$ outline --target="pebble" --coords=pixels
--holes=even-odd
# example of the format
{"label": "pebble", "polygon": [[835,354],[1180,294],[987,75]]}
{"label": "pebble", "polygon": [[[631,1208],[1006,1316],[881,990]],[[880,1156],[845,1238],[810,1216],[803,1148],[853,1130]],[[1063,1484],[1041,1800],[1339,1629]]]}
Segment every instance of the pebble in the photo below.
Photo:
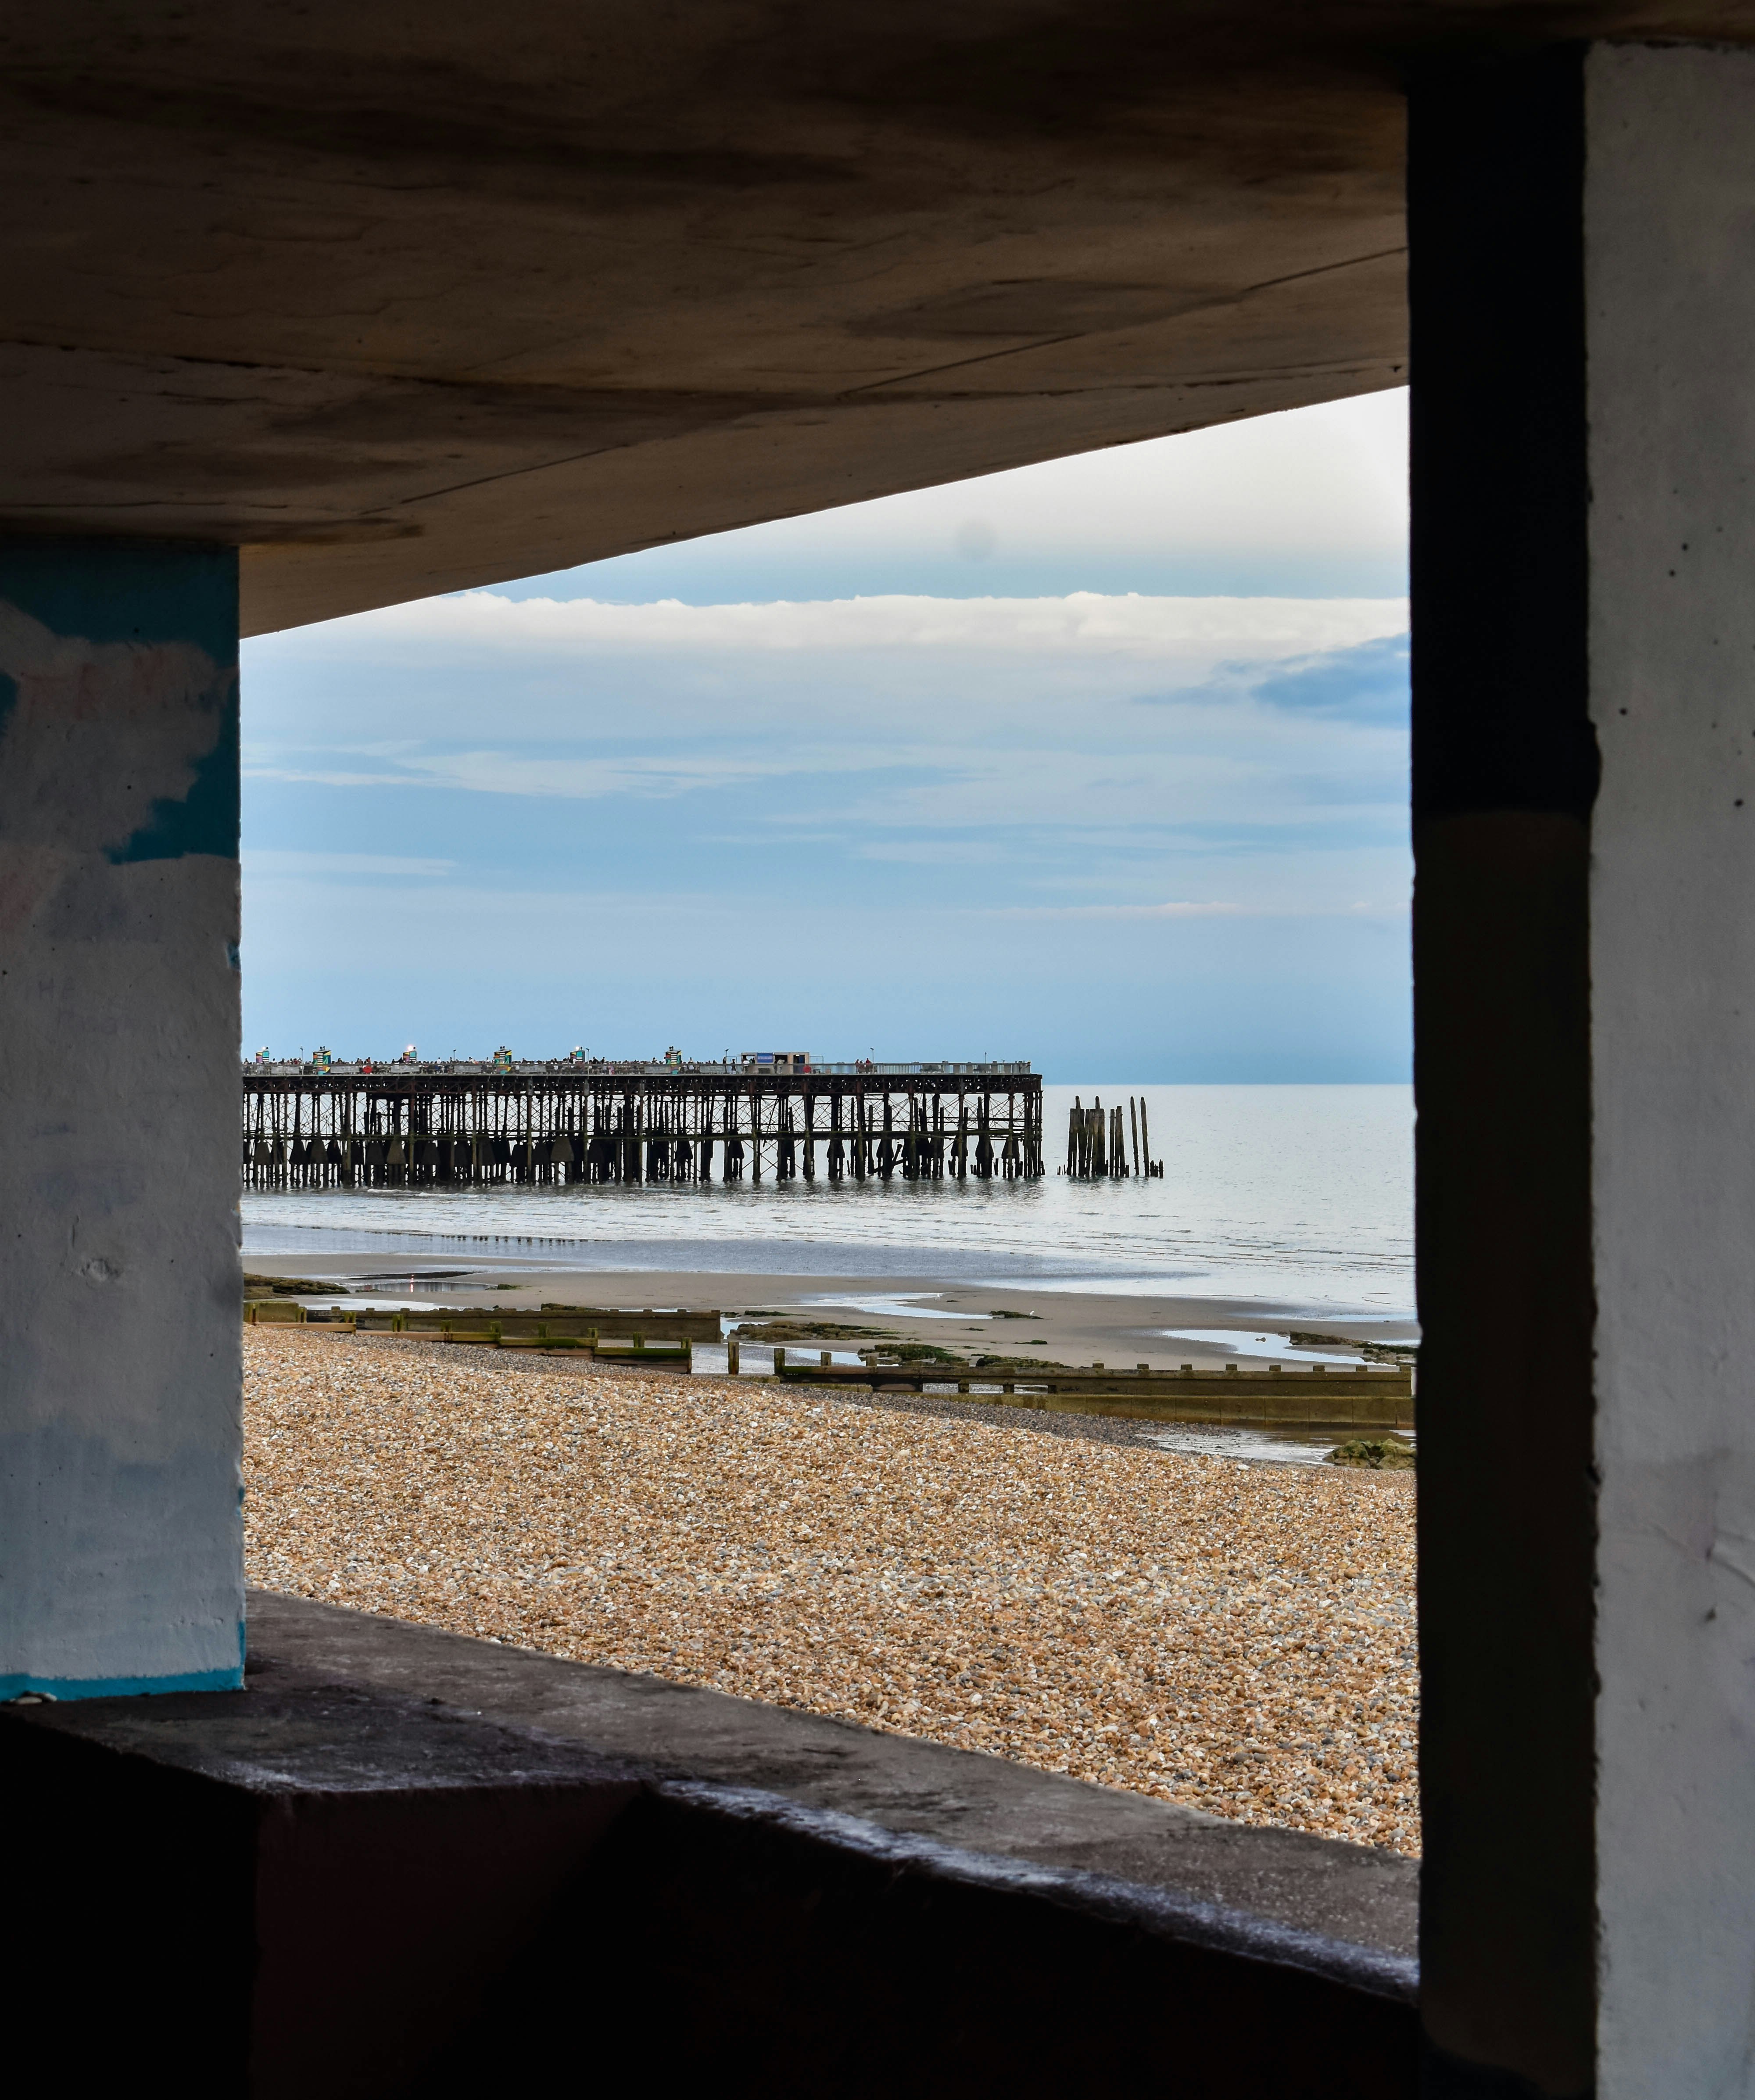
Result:
{"label": "pebble", "polygon": [[1238,1819],[1418,1853],[1413,1480],[1406,1475],[1256,1465],[1068,1433],[1069,1418],[880,1406],[761,1381],[625,1374],[548,1359],[258,1327],[245,1330],[248,1574],[256,1586],[955,1745]]}

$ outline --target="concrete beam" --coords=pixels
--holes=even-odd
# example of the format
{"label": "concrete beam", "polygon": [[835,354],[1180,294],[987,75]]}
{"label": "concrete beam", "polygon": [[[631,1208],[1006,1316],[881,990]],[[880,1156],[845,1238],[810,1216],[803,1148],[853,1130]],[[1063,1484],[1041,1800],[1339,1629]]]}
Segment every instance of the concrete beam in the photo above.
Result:
{"label": "concrete beam", "polygon": [[1412,162],[1416,911],[1426,1862],[1422,1965],[1434,2093],[1635,2096],[1749,2091],[1748,1978],[1755,1965],[1754,1427],[1746,1371],[1755,1347],[1747,1273],[1755,1224],[1755,926],[1742,901],[1755,889],[1755,291],[1746,245],[1755,207],[1755,55],[1719,49],[1598,46],[1507,72],[1448,77],[1415,96]]}
{"label": "concrete beam", "polygon": [[38,1690],[60,1698],[236,1685],[242,1665],[240,1269],[237,1251],[238,746],[236,558],[232,549],[69,540],[0,542],[0,1203],[7,1242],[0,1311],[0,1697]]}
{"label": "concrete beam", "polygon": [[1401,82],[1425,62],[1570,35],[1748,35],[1748,0],[1192,1],[1169,11],[1142,0],[993,0],[800,11],[784,0],[650,7],[530,0],[514,33],[463,0],[386,10],[328,0],[271,14],[197,0],[161,16],[95,0],[20,0],[0,32],[0,271],[8,290],[0,342],[0,531],[189,537],[242,547],[245,631],[261,631],[965,476],[1395,385],[1405,376]]}
{"label": "concrete beam", "polygon": [[1290,4],[1088,9],[1053,0],[801,11],[785,0],[668,7],[531,0],[514,33],[462,0],[387,11],[328,0],[274,15],[196,0],[165,19],[99,0],[24,1],[0,32],[0,267],[9,289],[0,338],[0,530],[192,536],[244,546],[244,628],[252,633],[1049,457],[1398,383],[1403,370],[1399,93],[1380,42]]}

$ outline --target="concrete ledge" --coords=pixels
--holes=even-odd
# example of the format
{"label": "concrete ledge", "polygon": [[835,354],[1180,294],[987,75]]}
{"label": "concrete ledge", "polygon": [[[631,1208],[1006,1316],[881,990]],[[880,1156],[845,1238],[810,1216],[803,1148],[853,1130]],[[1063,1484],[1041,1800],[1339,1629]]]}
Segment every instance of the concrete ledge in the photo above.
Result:
{"label": "concrete ledge", "polygon": [[343,1681],[399,1695],[435,1697],[504,1725],[573,1741],[646,1771],[781,1795],[802,1808],[827,1810],[971,1851],[1111,1877],[1412,1961],[1417,1944],[1418,1870],[1416,1862],[1386,1851],[1239,1823],[972,1753],[639,1674],[603,1669],[271,1593],[249,1592],[249,1682],[258,1686]]}
{"label": "concrete ledge", "polygon": [[[64,1995],[68,1953],[111,2010],[79,2049],[90,2076],[128,2076],[161,2054],[192,2091],[276,2095],[514,2091],[597,2060],[615,2034],[661,2054],[665,2076],[769,2093],[1116,2092],[1377,2096],[1414,2090],[1410,1863],[1353,1847],[1235,1825],[972,1754],[302,1602],[253,1596],[250,1686],[245,1692],[11,1708],[0,1715],[0,1758],[11,1802],[33,1804],[14,1841],[14,1888],[31,1890],[31,1926],[14,1973],[25,2003]],[[60,2032],[29,2065],[46,2076],[68,2060]]]}

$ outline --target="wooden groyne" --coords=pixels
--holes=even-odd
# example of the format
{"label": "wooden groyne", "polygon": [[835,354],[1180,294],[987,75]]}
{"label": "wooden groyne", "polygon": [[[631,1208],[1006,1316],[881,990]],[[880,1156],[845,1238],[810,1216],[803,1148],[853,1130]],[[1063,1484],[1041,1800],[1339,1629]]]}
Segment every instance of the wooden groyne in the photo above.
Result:
{"label": "wooden groyne", "polygon": [[[877,1350],[857,1365],[832,1363],[829,1350],[775,1348],[772,1376],[782,1384],[924,1392],[932,1388],[1033,1410],[1204,1424],[1408,1432],[1415,1427],[1413,1376],[1409,1366],[1312,1365],[1286,1374],[1278,1366],[1153,1371],[1147,1366],[999,1371],[946,1362],[885,1362]],[[551,1306],[536,1312],[477,1308],[412,1308],[393,1311],[339,1304],[310,1307],[285,1298],[247,1299],[243,1318],[250,1325],[331,1326],[445,1343],[589,1355],[595,1361],[691,1373],[695,1344],[725,1340],[728,1375],[739,1375],[738,1335],[722,1336],[720,1312]]]}
{"label": "wooden groyne", "polygon": [[274,1299],[245,1300],[243,1316],[247,1325],[342,1325],[355,1332],[399,1333],[436,1337],[566,1343],[623,1341],[636,1349],[654,1342],[679,1343],[719,1341],[722,1321],[717,1310],[699,1312],[575,1307],[530,1312],[500,1308],[421,1307],[394,1310],[351,1305],[342,1300],[324,1307]]}
{"label": "wooden groyne", "polygon": [[1034,1179],[1043,1173],[1041,1079],[1025,1064],[830,1065],[780,1074],[733,1067],[411,1065],[350,1067],[247,1065],[243,1069],[243,1176],[251,1187],[484,1185],[521,1183],[841,1179]]}
{"label": "wooden groyne", "polygon": [[873,1364],[855,1366],[785,1364],[775,1372],[783,1383],[915,1391],[952,1385],[966,1395],[975,1387],[999,1385],[999,1399],[1025,1408],[1178,1422],[1289,1427],[1411,1429],[1414,1425],[1413,1379],[1409,1369],[1313,1366],[1285,1374],[1277,1366],[1262,1370],[1153,1371],[1142,1365],[1131,1373],[1096,1365],[1083,1371],[1020,1371],[1008,1378],[943,1364]]}

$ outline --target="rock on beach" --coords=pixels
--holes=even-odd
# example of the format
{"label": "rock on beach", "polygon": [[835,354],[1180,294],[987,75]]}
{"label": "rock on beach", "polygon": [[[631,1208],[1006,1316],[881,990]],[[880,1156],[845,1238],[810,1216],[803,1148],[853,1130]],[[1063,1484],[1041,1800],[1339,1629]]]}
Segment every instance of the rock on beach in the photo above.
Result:
{"label": "rock on beach", "polygon": [[1413,1481],[1409,1474],[1263,1465],[1043,1434],[1034,1428],[866,1407],[840,1396],[756,1382],[620,1373],[327,1333],[251,1327],[245,1331],[248,1577],[259,1586],[797,1708],[1005,1758],[1242,1820],[1417,1852]]}

